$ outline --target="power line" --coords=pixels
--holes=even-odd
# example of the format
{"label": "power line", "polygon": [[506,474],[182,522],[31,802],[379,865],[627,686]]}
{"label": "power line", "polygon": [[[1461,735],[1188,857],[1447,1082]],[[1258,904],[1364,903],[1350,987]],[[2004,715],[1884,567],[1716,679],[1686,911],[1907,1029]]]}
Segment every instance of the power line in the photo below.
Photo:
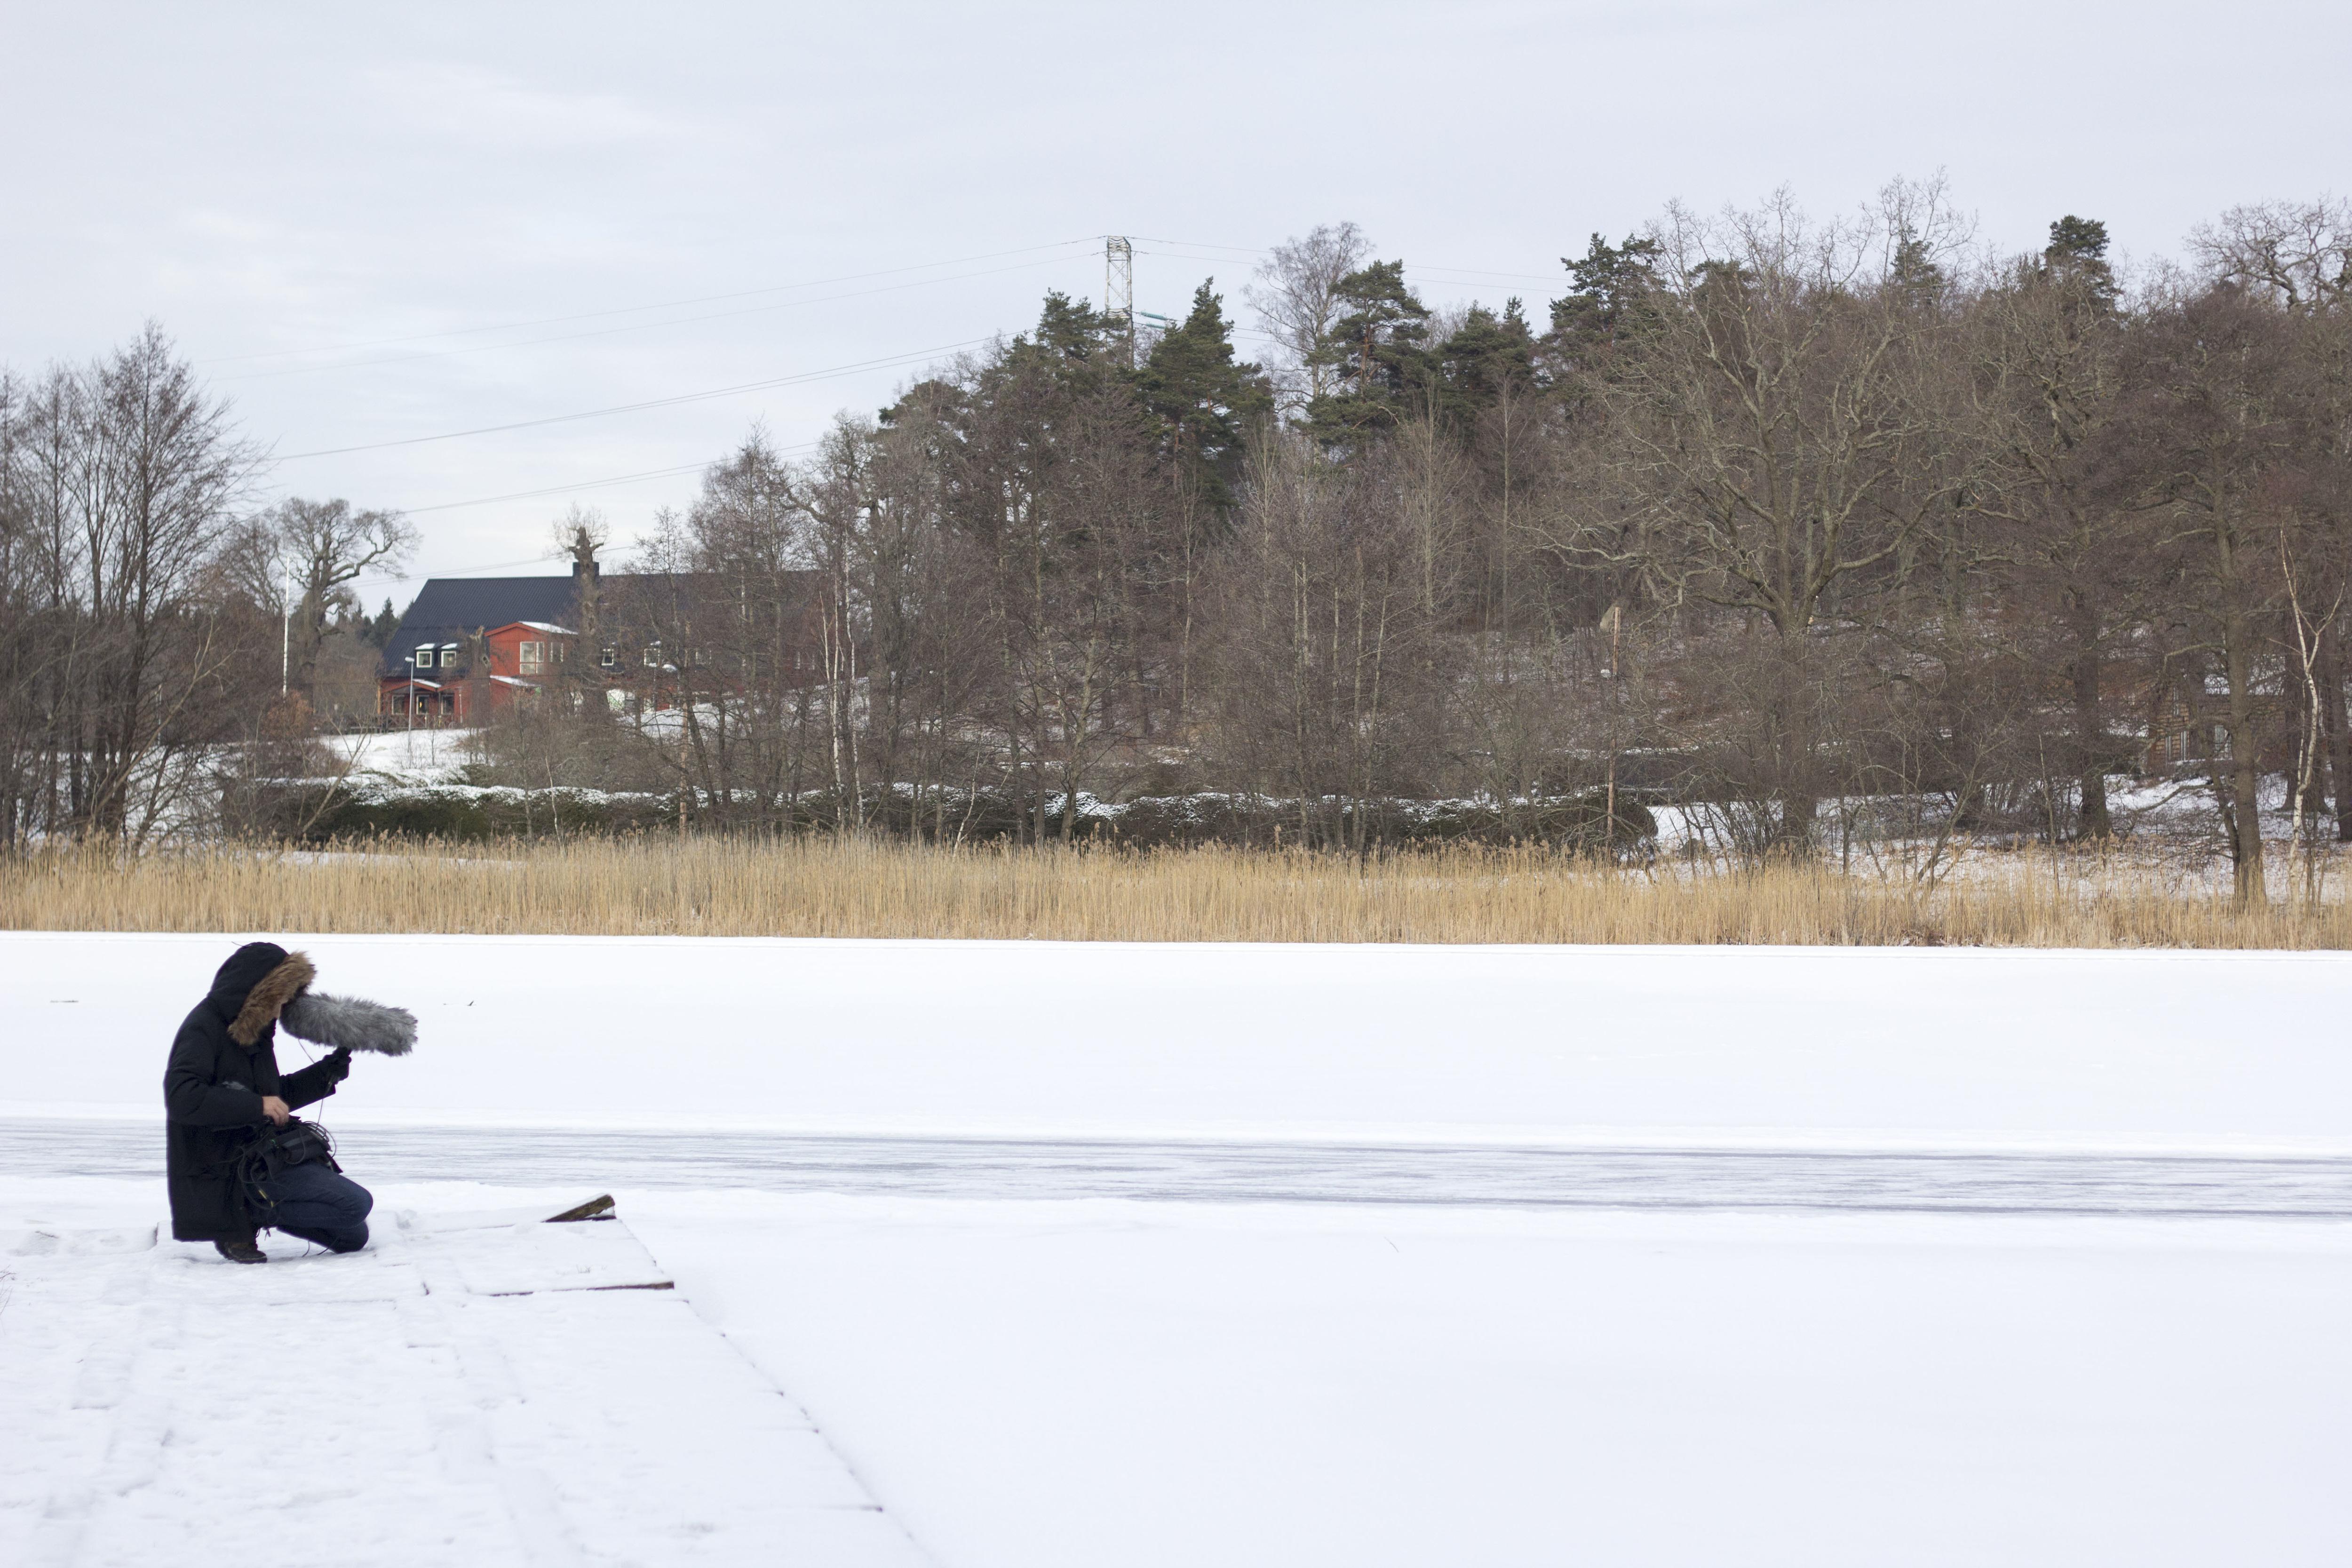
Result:
{"label": "power line", "polygon": [[779,310],[807,305],[855,299],[1057,264],[1065,258],[1049,258],[1009,266],[825,296],[818,296],[737,310],[610,327],[512,342],[473,345],[368,360],[251,372],[214,379],[224,383],[375,367],[466,354],[579,340]]}
{"label": "power line", "polygon": [[[404,517],[524,499],[532,499],[607,485],[627,483],[699,471],[728,459],[720,457],[653,470],[562,484],[488,497],[399,510]],[[821,445],[821,440],[814,440],[772,449],[777,457],[804,452]]]}
{"label": "power line", "polygon": [[[1458,277],[1557,283],[1562,280],[1560,275],[1525,273],[1460,268],[1431,263],[1414,265],[1412,269],[1421,275],[1444,281],[1438,274],[1453,274]],[[1234,257],[1187,256],[1181,251],[1165,251],[1151,253],[1213,262],[1244,257],[1259,257],[1269,253],[1265,247],[1239,247],[1200,242],[1135,237],[1150,244],[1183,247],[1192,251],[1220,250],[1236,253]]]}
{"label": "power line", "polygon": [[758,295],[867,279],[1080,245],[1090,245],[1102,237],[1091,236],[1068,240],[866,272],[807,280],[803,282],[585,312],[344,343],[214,357],[200,363],[226,363],[319,353],[331,353],[530,327],[754,297]]}
{"label": "power line", "polygon": [[[518,500],[535,499],[574,491],[701,471],[727,459],[723,457],[664,468],[582,481],[500,495],[401,510],[401,515],[415,515]],[[450,569],[431,575],[448,576],[534,563],[551,558],[544,553],[529,558]],[[414,574],[369,575],[354,579],[352,584],[396,583],[408,580]],[[820,439],[773,449],[778,457],[804,452],[822,444]]]}
{"label": "power line", "polygon": [[405,509],[402,515],[417,515],[518,500],[533,499],[581,489],[634,482],[698,471],[709,466],[709,461],[700,461],[673,467],[499,495]]}
{"label": "power line", "polygon": [[276,456],[273,460],[282,462],[411,446],[485,434],[498,433],[681,405],[912,363],[988,342],[988,338],[977,338],[845,365],[635,403],[481,427]]}

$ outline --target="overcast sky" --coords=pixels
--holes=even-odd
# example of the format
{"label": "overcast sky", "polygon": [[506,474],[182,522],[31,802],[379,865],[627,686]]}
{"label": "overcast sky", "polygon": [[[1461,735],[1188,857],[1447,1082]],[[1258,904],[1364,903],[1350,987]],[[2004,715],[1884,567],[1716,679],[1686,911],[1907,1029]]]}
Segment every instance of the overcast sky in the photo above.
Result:
{"label": "overcast sky", "polygon": [[[783,447],[808,442],[839,407],[872,410],[929,357],[1031,323],[1046,288],[1100,299],[1104,233],[1137,235],[1137,305],[1173,315],[1212,273],[1234,314],[1259,250],[1320,222],[1352,218],[1438,302],[1524,294],[1537,317],[1591,231],[1624,234],[1675,198],[1702,208],[1752,203],[1783,184],[1816,210],[1851,209],[1894,175],[1945,175],[1989,243],[2025,249],[2063,212],[2101,218],[2131,257],[2176,255],[2189,228],[2237,202],[2346,190],[2344,113],[2352,7],[2337,5],[1869,4],[955,5],[75,5],[0,0],[0,361],[20,371],[95,354],[156,318],[276,454],[269,490],[406,510],[425,538],[411,576],[364,590],[402,603],[424,574],[547,571],[549,521],[575,499],[605,510],[623,544],[760,420]],[[730,389],[722,395],[444,439],[414,440]]]}

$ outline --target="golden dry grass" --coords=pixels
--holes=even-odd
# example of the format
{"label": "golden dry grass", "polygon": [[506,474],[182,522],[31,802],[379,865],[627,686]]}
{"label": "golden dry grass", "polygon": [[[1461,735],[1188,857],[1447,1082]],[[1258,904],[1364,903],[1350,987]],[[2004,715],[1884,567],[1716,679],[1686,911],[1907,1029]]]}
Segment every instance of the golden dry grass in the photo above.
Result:
{"label": "golden dry grass", "polygon": [[385,846],[324,855],[217,847],[121,858],[98,849],[60,850],[0,862],[0,929],[150,931],[467,932],[1361,942],[1948,944],[2092,947],[2332,948],[2352,947],[2352,909],[2282,903],[2242,912],[2220,897],[2181,889],[2120,860],[1994,855],[1933,891],[1820,866],[1709,873],[1619,871],[1533,851],[1442,851],[1388,857],[1369,864],[1311,855],[1223,850],[1162,852],[961,849],[815,841],[756,844],[646,839],[488,847]]}

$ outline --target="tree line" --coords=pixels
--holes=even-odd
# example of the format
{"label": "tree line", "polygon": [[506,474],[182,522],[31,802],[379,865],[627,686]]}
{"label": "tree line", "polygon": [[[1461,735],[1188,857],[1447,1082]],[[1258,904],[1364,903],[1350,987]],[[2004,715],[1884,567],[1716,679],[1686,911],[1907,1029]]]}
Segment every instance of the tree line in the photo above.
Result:
{"label": "tree line", "polygon": [[[1972,834],[2096,840],[2116,831],[2116,778],[2170,778],[2228,847],[2242,898],[2263,888],[2262,812],[2285,810],[2301,836],[2352,837],[2352,731],[2345,711],[2347,439],[2352,426],[2352,213],[2333,201],[2238,207],[2192,236],[2185,262],[2119,278],[2102,224],[2069,215],[2028,255],[1989,254],[1935,188],[1896,184],[1856,216],[1820,220],[1786,199],[1713,216],[1673,207],[1639,232],[1569,257],[1557,300],[1436,309],[1350,225],[1328,226],[1276,248],[1247,287],[1248,338],[1206,281],[1184,320],[1158,331],[1050,294],[1034,328],[936,369],[873,416],[842,416],[810,459],[785,462],[758,431],[641,539],[637,603],[611,612],[673,650],[662,717],[615,720],[604,704],[550,705],[496,741],[488,774],[527,784],[665,784],[709,826],[760,831],[792,825],[1046,840],[1081,830],[1087,799],[1175,798],[1213,835],[1362,852],[1412,835],[1418,801],[1475,799],[1504,837],[1617,840],[1638,804],[1672,804],[1738,856],[1906,853],[1915,870]],[[44,798],[101,801],[126,768],[161,766],[210,654],[278,602],[201,532],[234,538],[236,446],[212,413],[216,472],[181,504],[205,514],[168,593],[131,609],[80,492],[50,479],[62,386],[107,408],[137,353],[8,391],[5,763],[30,766]],[[29,616],[82,616],[92,648],[68,677]],[[331,569],[294,586],[305,637],[329,626]],[[121,830],[121,808],[77,805],[39,820]],[[394,518],[323,553],[345,563],[402,526]],[[124,674],[161,667],[130,720]]]}
{"label": "tree line", "polygon": [[131,840],[219,825],[224,784],[237,774],[303,765],[309,693],[320,685],[322,656],[367,624],[349,586],[365,569],[405,558],[416,536],[403,519],[336,501],[252,505],[264,458],[161,330],[151,324],[131,342],[89,363],[57,366],[36,377],[0,373],[0,847],[59,837]]}

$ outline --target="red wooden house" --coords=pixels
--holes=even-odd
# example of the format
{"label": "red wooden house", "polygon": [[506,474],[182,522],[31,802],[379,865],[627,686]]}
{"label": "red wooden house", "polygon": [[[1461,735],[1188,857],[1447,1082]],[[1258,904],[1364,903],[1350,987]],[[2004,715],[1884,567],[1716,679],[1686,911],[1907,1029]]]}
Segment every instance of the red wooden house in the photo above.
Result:
{"label": "red wooden house", "polygon": [[379,666],[379,715],[386,719],[464,723],[486,721],[544,689],[572,658],[578,635],[569,623],[578,604],[577,574],[564,577],[428,580],[384,648]]}
{"label": "red wooden house", "polygon": [[[814,573],[796,573],[782,603],[754,605],[726,582],[696,574],[601,574],[593,563],[562,577],[427,580],[388,642],[379,663],[380,721],[471,724],[489,721],[551,691],[567,690],[572,701],[600,687],[616,708],[630,702],[668,707],[683,689],[723,695],[763,678],[795,686],[817,679]],[[740,646],[756,631],[759,650]]]}

